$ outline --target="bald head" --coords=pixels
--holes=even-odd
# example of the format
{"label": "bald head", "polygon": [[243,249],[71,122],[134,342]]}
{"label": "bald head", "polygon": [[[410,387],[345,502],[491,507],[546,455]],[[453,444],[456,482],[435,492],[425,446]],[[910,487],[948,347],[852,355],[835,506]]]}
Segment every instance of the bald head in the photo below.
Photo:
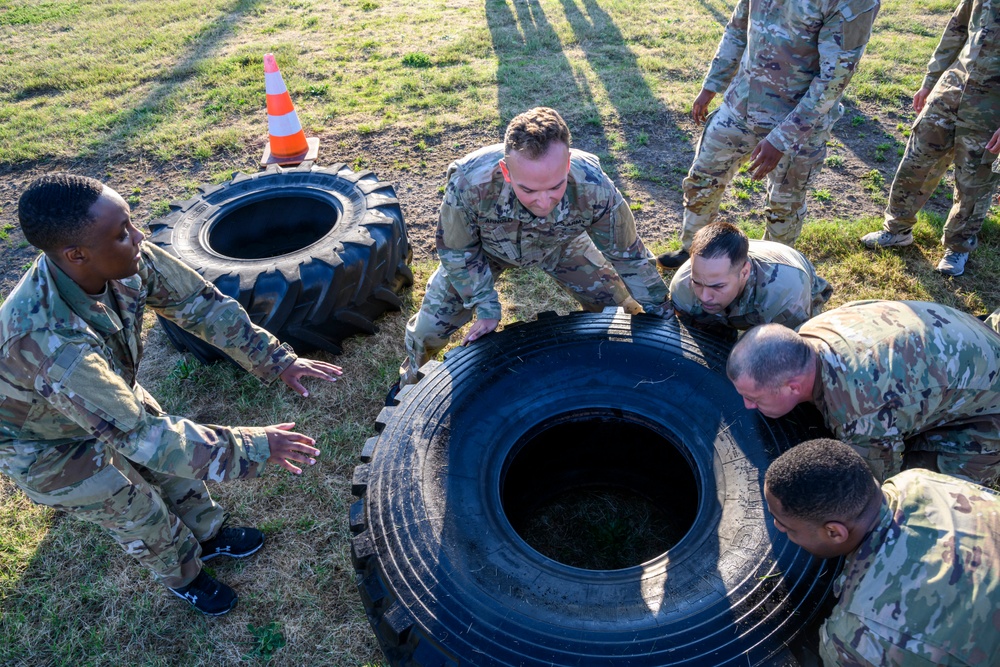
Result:
{"label": "bald head", "polygon": [[815,363],[814,351],[797,332],[779,324],[765,324],[748,330],[731,351],[727,364],[727,374],[734,383],[741,378],[752,380],[758,387],[773,390],[785,384],[791,377],[801,375],[811,368]]}

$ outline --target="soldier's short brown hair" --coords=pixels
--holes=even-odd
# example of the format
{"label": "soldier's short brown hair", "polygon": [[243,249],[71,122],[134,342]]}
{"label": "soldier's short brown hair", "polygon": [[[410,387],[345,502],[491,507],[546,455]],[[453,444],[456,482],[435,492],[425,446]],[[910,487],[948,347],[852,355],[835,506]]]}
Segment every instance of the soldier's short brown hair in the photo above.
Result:
{"label": "soldier's short brown hair", "polygon": [[848,445],[838,440],[823,438],[804,442],[789,449],[772,462],[765,475],[765,485],[769,493],[779,501],[784,512],[796,518],[819,524],[829,521],[851,521],[861,515],[879,487],[864,459]]}
{"label": "soldier's short brown hair", "polygon": [[715,222],[704,227],[696,232],[689,251],[692,256],[697,256],[707,259],[715,259],[725,257],[729,259],[731,267],[742,267],[748,259],[749,240],[746,234],[736,226],[725,222]]}
{"label": "soldier's short brown hair", "polygon": [[784,326],[772,323],[753,327],[743,334],[730,353],[726,368],[728,377],[734,382],[745,377],[753,380],[756,386],[767,389],[776,389],[782,386],[789,380],[804,373],[814,361],[815,354],[812,349],[798,333]]}
{"label": "soldier's short brown hair", "polygon": [[26,240],[41,251],[52,251],[79,243],[82,232],[94,222],[89,210],[102,194],[104,187],[100,181],[86,176],[59,172],[44,175],[34,180],[22,194],[18,204],[18,217]]}
{"label": "soldier's short brown hair", "polygon": [[523,155],[529,159],[534,160],[546,154],[553,143],[559,142],[569,147],[571,140],[569,128],[556,110],[546,107],[536,107],[517,116],[507,125],[504,141],[505,156],[515,152]]}

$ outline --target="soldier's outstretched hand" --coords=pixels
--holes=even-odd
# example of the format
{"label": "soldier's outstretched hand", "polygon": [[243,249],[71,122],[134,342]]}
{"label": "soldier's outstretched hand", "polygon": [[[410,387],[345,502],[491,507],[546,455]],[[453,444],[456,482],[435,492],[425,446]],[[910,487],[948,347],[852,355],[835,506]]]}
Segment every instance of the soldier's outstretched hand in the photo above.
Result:
{"label": "soldier's outstretched hand", "polygon": [[302,396],[308,398],[309,392],[300,382],[301,377],[314,377],[333,382],[343,373],[341,367],[325,362],[302,358],[298,358],[287,368],[281,373],[280,378],[292,389]]}
{"label": "soldier's outstretched hand", "polygon": [[707,116],[708,106],[714,98],[717,93],[703,88],[693,103],[692,107],[691,116],[695,123],[700,125],[704,122]]}
{"label": "soldier's outstretched hand", "polygon": [[751,154],[751,163],[749,164],[748,171],[752,179],[757,180],[761,180],[776,167],[783,156],[783,153],[777,149],[765,139],[760,142],[754,149]]}
{"label": "soldier's outstretched hand", "polygon": [[302,470],[291,462],[315,465],[315,457],[319,455],[320,450],[312,446],[316,443],[313,438],[290,430],[295,426],[294,422],[274,425],[265,427],[265,431],[270,448],[270,455],[268,462],[278,465],[297,475],[301,474]]}
{"label": "soldier's outstretched hand", "polygon": [[998,128],[989,141],[986,146],[986,150],[990,152],[995,154],[1000,153],[1000,128]]}
{"label": "soldier's outstretched hand", "polygon": [[925,106],[926,100],[932,89],[922,88],[913,96],[913,109],[919,114]]}
{"label": "soldier's outstretched hand", "polygon": [[499,320],[495,319],[477,319],[463,339],[462,344],[464,346],[495,330],[499,324]]}

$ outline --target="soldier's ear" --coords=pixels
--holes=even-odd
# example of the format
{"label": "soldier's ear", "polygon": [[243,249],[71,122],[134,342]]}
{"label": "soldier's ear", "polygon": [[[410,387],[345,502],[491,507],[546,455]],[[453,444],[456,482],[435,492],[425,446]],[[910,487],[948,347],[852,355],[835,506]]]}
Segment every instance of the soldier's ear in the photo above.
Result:
{"label": "soldier's ear", "polygon": [[828,539],[835,544],[842,544],[846,542],[850,536],[850,532],[846,525],[837,521],[829,521],[824,524],[824,531]]}
{"label": "soldier's ear", "polygon": [[80,265],[86,262],[89,256],[85,248],[75,245],[65,247],[58,253],[60,259],[70,265]]}

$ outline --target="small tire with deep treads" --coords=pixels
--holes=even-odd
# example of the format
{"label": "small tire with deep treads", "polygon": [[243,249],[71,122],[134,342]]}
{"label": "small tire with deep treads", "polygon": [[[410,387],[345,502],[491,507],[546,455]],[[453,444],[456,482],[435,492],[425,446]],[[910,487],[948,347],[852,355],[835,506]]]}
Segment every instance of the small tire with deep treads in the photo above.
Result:
{"label": "small tire with deep treads", "polygon": [[[351,335],[375,333],[375,319],[387,310],[399,310],[403,304],[398,294],[413,282],[409,264],[412,255],[399,203],[392,185],[380,181],[371,171],[355,172],[341,164],[323,168],[307,163],[289,170],[274,166],[255,174],[237,174],[226,184],[203,187],[195,198],[171,205],[171,213],[150,223],[150,241],[178,257],[245,307],[252,321],[292,345],[298,353],[320,349],[339,354],[341,341]],[[160,321],[173,345],[206,363],[225,357],[215,348],[161,317]]]}
{"label": "small tire with deep treads", "polygon": [[[787,647],[797,646],[825,611],[838,562],[814,559],[773,527],[762,499],[763,474],[772,458],[803,439],[827,435],[817,412],[798,409],[782,420],[769,420],[746,408],[723,371],[730,344],[644,314],[634,317],[618,312],[548,317],[504,329],[423,367],[420,383],[404,388],[378,418],[379,435],[366,441],[351,487],[358,500],[351,506],[352,556],[362,603],[388,662],[393,665],[472,665],[479,667],[722,665],[795,665],[797,660]],[[646,499],[673,523],[678,537],[666,550],[616,569],[583,569],[544,556],[521,535],[542,508],[567,493],[601,488],[623,490]]]}

